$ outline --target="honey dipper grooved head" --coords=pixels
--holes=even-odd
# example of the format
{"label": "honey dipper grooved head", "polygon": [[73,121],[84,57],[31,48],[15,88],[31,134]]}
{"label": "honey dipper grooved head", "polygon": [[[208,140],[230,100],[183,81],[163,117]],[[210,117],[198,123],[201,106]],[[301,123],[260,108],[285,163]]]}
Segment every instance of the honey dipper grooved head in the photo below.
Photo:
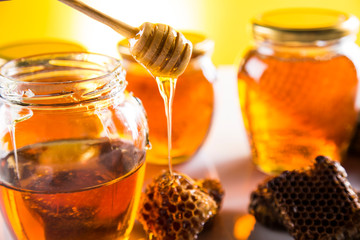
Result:
{"label": "honey dipper grooved head", "polygon": [[130,52],[135,58],[135,59],[149,70],[153,76],[176,78],[183,73],[190,60],[192,52],[192,44],[181,33],[176,31],[172,28],[164,24],[153,24],[147,22],[140,26],[140,30],[135,37],[129,39],[130,47]]}

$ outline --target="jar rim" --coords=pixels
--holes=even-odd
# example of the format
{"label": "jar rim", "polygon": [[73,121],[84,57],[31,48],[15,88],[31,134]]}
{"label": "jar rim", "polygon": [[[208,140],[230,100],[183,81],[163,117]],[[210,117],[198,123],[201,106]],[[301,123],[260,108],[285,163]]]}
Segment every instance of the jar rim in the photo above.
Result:
{"label": "jar rim", "polygon": [[126,85],[125,72],[121,60],[105,55],[94,53],[65,52],[61,53],[50,53],[34,55],[11,60],[0,67],[0,94],[1,98],[15,104],[36,106],[51,105],[75,105],[80,103],[91,102],[103,99],[108,99],[117,94],[124,91]]}
{"label": "jar rim", "polygon": [[[13,59],[7,62],[0,66],[0,77],[5,78],[12,81],[26,83],[25,81],[18,80],[13,77],[7,75],[4,72],[18,66],[23,67],[32,67],[27,63],[30,61],[38,61],[44,63],[47,61],[47,66],[51,65],[60,67],[67,61],[75,60],[79,62],[84,61],[88,62],[94,60],[107,60],[109,61],[103,61],[101,62],[105,68],[105,64],[109,65],[105,74],[94,77],[77,80],[77,82],[92,81],[97,78],[105,77],[109,75],[114,71],[119,68],[123,68],[121,61],[113,57],[101,54],[96,53],[80,52],[60,52],[58,53],[49,53],[37,54],[19,58]],[[73,82],[75,81],[61,81],[45,82],[41,82],[31,81],[31,83],[44,84],[57,84]],[[30,74],[42,69],[37,68],[31,69]]]}
{"label": "jar rim", "polygon": [[358,18],[350,14],[335,10],[316,8],[289,8],[285,9],[280,9],[269,11],[255,17],[252,21],[252,27],[254,39],[260,41],[266,41],[284,44],[310,44],[322,41],[328,41],[337,40],[350,35],[355,35],[359,28],[359,22]]}

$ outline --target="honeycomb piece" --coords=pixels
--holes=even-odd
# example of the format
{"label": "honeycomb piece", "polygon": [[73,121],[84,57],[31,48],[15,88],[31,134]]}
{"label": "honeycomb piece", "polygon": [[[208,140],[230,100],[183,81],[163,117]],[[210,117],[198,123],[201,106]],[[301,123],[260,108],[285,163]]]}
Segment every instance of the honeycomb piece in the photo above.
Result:
{"label": "honeycomb piece", "polygon": [[[165,172],[155,179],[152,183],[148,185],[142,197],[142,205],[139,212],[138,218],[148,235],[149,239],[168,240],[186,240],[197,239],[198,234],[202,231],[205,223],[216,215],[220,207],[210,194],[212,194],[217,199],[222,198],[221,191],[223,191],[215,182],[209,181],[202,181],[203,185],[211,188],[203,188],[200,183],[196,182],[184,174]],[[212,189],[212,186],[216,186],[216,190]]]}
{"label": "honeycomb piece", "polygon": [[346,178],[347,174],[340,164],[322,156],[316,157],[316,162],[313,167],[302,171],[285,171],[279,176],[270,179],[259,185],[258,189],[252,193],[249,210],[258,220],[266,225],[274,226],[284,226],[295,239],[301,240],[318,239],[341,240],[360,239],[360,205],[359,198]]}
{"label": "honeycomb piece", "polygon": [[214,200],[216,202],[218,210],[220,210],[222,202],[224,195],[224,190],[221,185],[221,184],[218,180],[214,179],[203,179],[198,181],[198,185],[202,188],[202,190],[209,194]]}
{"label": "honeycomb piece", "polygon": [[[271,203],[272,199],[270,194],[263,194],[267,191],[263,189],[267,185],[263,184],[258,186],[259,188],[251,193],[250,200],[249,210],[251,214],[255,216],[257,222],[261,223],[265,226],[275,230],[286,230],[285,226],[284,226],[278,213],[273,207],[270,203]],[[357,192],[358,197],[360,200],[360,192]]]}
{"label": "honeycomb piece", "polygon": [[285,228],[282,222],[278,213],[273,207],[271,203],[272,203],[272,198],[271,194],[267,194],[266,185],[267,184],[261,184],[263,185],[259,185],[258,189],[252,192],[250,198],[249,212],[255,217],[256,221],[270,228],[278,230],[285,230]]}

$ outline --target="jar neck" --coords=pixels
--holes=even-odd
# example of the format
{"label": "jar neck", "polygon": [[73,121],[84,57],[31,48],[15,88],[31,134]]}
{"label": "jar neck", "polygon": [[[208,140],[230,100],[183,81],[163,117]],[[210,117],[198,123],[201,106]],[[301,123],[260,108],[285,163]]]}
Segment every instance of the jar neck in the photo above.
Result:
{"label": "jar neck", "polygon": [[341,54],[346,51],[347,47],[353,47],[355,44],[355,36],[347,36],[343,38],[325,41],[320,41],[309,43],[299,43],[295,44],[283,42],[281,43],[277,42],[273,42],[270,40],[256,40],[255,45],[257,49],[260,54],[270,56],[293,57],[298,57],[302,58],[306,57],[313,58],[313,57],[320,58],[326,58]]}
{"label": "jar neck", "polygon": [[11,61],[2,66],[0,70],[0,96],[3,101],[12,104],[35,108],[57,107],[62,108],[77,108],[90,104],[103,102],[123,93],[126,85],[125,74],[120,61],[106,56],[94,54],[83,53],[61,54],[54,54],[40,55],[24,58]]}

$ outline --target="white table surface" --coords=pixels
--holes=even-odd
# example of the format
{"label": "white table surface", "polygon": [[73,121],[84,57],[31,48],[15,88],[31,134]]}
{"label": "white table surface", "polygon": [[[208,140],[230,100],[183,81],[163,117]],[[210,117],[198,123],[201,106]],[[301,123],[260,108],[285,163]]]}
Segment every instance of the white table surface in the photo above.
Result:
{"label": "white table surface", "polygon": [[[218,69],[218,78],[215,84],[215,110],[213,123],[206,141],[198,153],[189,162],[175,166],[174,169],[185,173],[194,178],[215,177],[220,179],[225,190],[225,196],[222,209],[218,217],[216,218],[212,228],[205,231],[199,236],[199,240],[243,240],[237,239],[234,235],[234,227],[236,220],[247,213],[247,209],[250,193],[265,176],[254,168],[251,162],[249,145],[246,136],[241,115],[237,93],[236,74],[236,68],[232,66],[223,66]],[[256,224],[250,236],[244,239],[257,240],[285,240],[292,239],[287,233],[281,232],[274,232],[258,224]],[[354,186],[360,188],[360,164],[355,162],[351,163],[350,181],[356,183]],[[147,165],[145,180],[145,184],[151,181],[152,177],[158,174],[164,167],[152,165]],[[130,240],[137,240],[145,238],[141,225],[137,222],[131,235]],[[0,220],[0,240],[12,240],[2,220]]]}

